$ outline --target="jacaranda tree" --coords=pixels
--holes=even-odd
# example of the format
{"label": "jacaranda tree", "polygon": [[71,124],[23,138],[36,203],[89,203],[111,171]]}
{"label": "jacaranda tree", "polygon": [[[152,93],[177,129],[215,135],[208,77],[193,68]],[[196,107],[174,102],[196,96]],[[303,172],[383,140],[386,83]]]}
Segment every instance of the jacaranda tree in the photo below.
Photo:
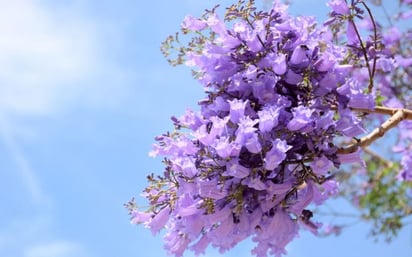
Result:
{"label": "jacaranda tree", "polygon": [[[259,257],[286,254],[285,246],[297,236],[301,227],[317,234],[323,229],[315,209],[331,197],[345,197],[359,209],[362,219],[373,223],[372,234],[382,234],[389,239],[401,228],[406,217],[412,214],[412,58],[412,32],[408,30],[406,20],[412,16],[411,0],[399,0],[399,13],[385,21],[377,21],[372,10],[383,6],[380,1],[367,2],[359,0],[331,0],[327,4],[330,8],[329,19],[319,25],[313,17],[295,17],[288,14],[286,5],[277,0],[268,10],[257,10],[254,1],[241,0],[223,11],[219,6],[207,11],[200,17],[187,16],[181,26],[181,33],[168,37],[162,46],[162,51],[173,65],[183,64],[192,68],[193,76],[204,88],[205,98],[198,102],[199,110],[187,110],[181,117],[172,117],[174,129],[157,137],[150,156],[163,156],[164,173],[148,175],[148,185],[143,194],[149,207],[144,210],[133,200],[127,204],[133,223],[142,223],[155,234],[165,228],[164,245],[170,254],[181,257],[186,249],[201,255],[209,245],[223,252],[232,248],[239,242],[250,237],[257,244],[251,253]],[[387,135],[390,129],[397,140],[393,146],[394,156],[385,159],[367,146]]]}

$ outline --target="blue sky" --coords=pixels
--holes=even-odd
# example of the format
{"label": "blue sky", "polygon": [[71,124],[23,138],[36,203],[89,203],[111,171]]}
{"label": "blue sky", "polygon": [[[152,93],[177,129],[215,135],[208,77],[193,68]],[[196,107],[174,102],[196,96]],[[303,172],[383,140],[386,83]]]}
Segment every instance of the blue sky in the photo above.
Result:
{"label": "blue sky", "polygon": [[[182,67],[173,68],[166,63],[159,50],[160,43],[166,36],[175,32],[186,14],[200,14],[202,10],[213,6],[216,1],[201,1],[179,0],[170,1],[88,0],[0,0],[0,206],[0,256],[7,257],[128,257],[134,256],[157,257],[167,256],[162,248],[161,237],[152,237],[150,230],[130,225],[124,205],[132,196],[138,196],[145,186],[145,174],[162,171],[160,160],[149,158],[147,154],[153,142],[153,137],[171,128],[169,116],[182,114],[187,106],[194,106],[202,96],[202,88],[191,78],[189,69]],[[409,257],[412,250],[412,233],[410,226],[402,231],[399,238],[389,245],[367,239],[368,225],[356,225],[345,231],[342,236],[318,239],[305,232],[289,246],[290,257],[388,256]],[[326,11],[324,1],[296,0],[292,12],[319,15]],[[223,256],[249,256],[250,243],[246,242]],[[206,257],[220,256],[211,248]],[[347,209],[341,201],[332,206]],[[219,1],[223,5],[231,1]]]}

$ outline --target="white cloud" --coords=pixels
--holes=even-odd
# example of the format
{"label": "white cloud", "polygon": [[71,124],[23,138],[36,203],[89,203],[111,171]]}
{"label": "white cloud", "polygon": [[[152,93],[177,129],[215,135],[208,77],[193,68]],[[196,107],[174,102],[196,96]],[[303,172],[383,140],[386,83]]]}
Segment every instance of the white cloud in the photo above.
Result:
{"label": "white cloud", "polygon": [[[94,85],[99,82],[93,81],[100,76],[115,80],[124,75],[121,71],[103,57],[104,41],[101,34],[103,30],[99,27],[99,22],[87,17],[79,17],[79,6],[69,4],[63,8],[48,8],[39,1],[21,0],[0,0],[0,111],[9,113],[26,114],[47,114],[52,113],[68,104],[78,104],[79,99],[85,102],[92,101],[100,94],[110,95],[109,89],[104,89],[104,85]],[[80,96],[87,93],[89,96]],[[117,85],[116,90],[120,90]]]}
{"label": "white cloud", "polygon": [[[45,189],[36,171],[19,143],[35,132],[24,126],[20,126],[20,117],[61,114],[61,110],[88,104],[95,105],[105,105],[113,101],[119,101],[126,87],[119,86],[119,80],[128,80],[128,74],[123,73],[116,64],[105,59],[103,52],[108,47],[103,39],[102,28],[99,22],[89,17],[83,17],[75,2],[65,1],[65,5],[60,8],[47,7],[42,0],[0,0],[0,147],[4,147],[9,161],[15,164],[17,172],[10,175],[17,177],[26,191],[18,191],[19,199],[25,201],[27,212],[16,213],[16,217],[6,217],[0,229],[0,256],[9,257],[90,257],[86,247],[77,242],[64,238],[53,232],[53,197]],[[9,202],[0,202],[1,206],[7,209]],[[10,171],[1,166],[0,173]]]}
{"label": "white cloud", "polygon": [[25,217],[20,216],[8,221],[6,225],[1,227],[0,232],[0,256],[7,257],[88,257],[93,256],[91,252],[83,245],[79,242],[60,238],[57,236],[52,234],[51,232],[53,225],[51,216],[44,214],[38,215],[29,215]]}
{"label": "white cloud", "polygon": [[50,199],[49,198],[44,191],[38,178],[29,161],[24,154],[17,144],[13,135],[9,124],[0,113],[0,142],[2,142],[12,160],[13,160],[17,167],[18,175],[23,185],[26,190],[25,194],[29,200],[30,204],[38,207],[47,208],[50,203]]}
{"label": "white cloud", "polygon": [[74,257],[72,256],[81,257],[85,257],[89,256],[88,254],[82,246],[73,242],[65,241],[54,241],[52,242],[44,243],[32,246],[25,250],[24,257]]}

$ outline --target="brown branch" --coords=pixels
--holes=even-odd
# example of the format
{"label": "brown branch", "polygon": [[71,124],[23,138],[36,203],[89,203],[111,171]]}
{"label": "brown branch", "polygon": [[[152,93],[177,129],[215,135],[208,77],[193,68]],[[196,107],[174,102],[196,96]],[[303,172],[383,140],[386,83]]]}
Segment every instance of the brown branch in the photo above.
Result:
{"label": "brown branch", "polygon": [[352,108],[353,111],[364,113],[373,114],[379,114],[394,115],[397,111],[401,110],[403,111],[405,116],[404,117],[405,120],[412,120],[412,110],[407,109],[393,108],[386,107],[380,106],[378,106],[371,110],[369,109]]}
{"label": "brown branch", "polygon": [[388,114],[392,116],[369,134],[357,140],[357,142],[350,145],[344,148],[339,148],[337,152],[339,154],[347,154],[355,152],[359,147],[363,148],[368,146],[376,140],[381,137],[388,131],[399,124],[403,120],[407,119],[412,121],[412,110],[405,109],[401,109],[382,107],[377,107],[373,110],[363,109],[358,109],[354,108],[351,110],[355,111],[367,113],[373,113]]}

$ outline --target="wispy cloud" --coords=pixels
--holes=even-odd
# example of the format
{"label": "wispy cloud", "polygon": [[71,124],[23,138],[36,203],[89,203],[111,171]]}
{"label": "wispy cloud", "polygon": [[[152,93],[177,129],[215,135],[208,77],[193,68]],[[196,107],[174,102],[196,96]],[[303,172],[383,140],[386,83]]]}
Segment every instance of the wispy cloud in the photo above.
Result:
{"label": "wispy cloud", "polygon": [[81,257],[88,257],[89,253],[79,244],[73,242],[67,241],[51,241],[53,242],[44,243],[35,245],[28,248],[24,251],[24,257],[74,257],[72,256]]}
{"label": "wispy cloud", "polygon": [[[129,74],[124,73],[116,64],[105,59],[105,48],[101,25],[90,17],[82,17],[76,3],[65,2],[66,8],[52,8],[43,4],[47,1],[7,0],[0,0],[0,145],[4,159],[16,169],[6,171],[4,163],[0,168],[0,174],[5,174],[17,181],[24,190],[10,192],[19,194],[19,201],[28,201],[21,204],[20,208],[28,211],[16,213],[16,217],[0,215],[2,219],[0,231],[0,256],[11,257],[87,257],[91,255],[83,244],[61,236],[54,230],[53,196],[49,195],[37,173],[42,167],[34,169],[21,144],[22,140],[18,131],[22,130],[30,132],[30,128],[23,128],[14,121],[30,116],[61,115],[64,110],[84,105],[106,105],[113,101],[120,101],[127,88],[118,85],[128,79]],[[10,206],[7,202],[0,202],[1,206],[6,208]]]}
{"label": "wispy cloud", "polygon": [[[22,182],[23,186],[26,190],[26,192],[24,192],[29,200],[30,205],[38,207],[42,207],[46,209],[46,206],[50,204],[50,200],[44,191],[38,178],[29,161],[19,147],[12,133],[10,125],[4,118],[0,112],[0,141],[9,155],[10,159],[14,162],[17,168],[19,180]],[[3,170],[0,172],[7,172],[9,171]]]}
{"label": "wispy cloud", "polygon": [[[112,92],[108,92],[104,85],[92,82],[101,76],[106,80],[116,80],[125,77],[117,66],[105,59],[104,54],[105,48],[102,34],[104,30],[99,26],[99,22],[87,17],[80,17],[77,13],[82,13],[78,6],[68,4],[64,10],[57,8],[51,9],[37,1],[16,0],[12,1],[1,0],[0,16],[0,111],[21,114],[46,114],[65,107],[64,105],[76,103],[80,100],[87,102],[94,101],[96,95],[106,94],[108,97]],[[117,84],[116,91],[121,89]],[[94,92],[90,92],[92,87]]]}
{"label": "wispy cloud", "polygon": [[30,215],[30,217],[20,217],[10,220],[6,226],[2,226],[0,230],[0,256],[7,257],[89,257],[94,256],[86,246],[78,242],[71,240],[63,239],[51,233],[53,225],[52,222],[53,218],[45,214],[39,215]]}

